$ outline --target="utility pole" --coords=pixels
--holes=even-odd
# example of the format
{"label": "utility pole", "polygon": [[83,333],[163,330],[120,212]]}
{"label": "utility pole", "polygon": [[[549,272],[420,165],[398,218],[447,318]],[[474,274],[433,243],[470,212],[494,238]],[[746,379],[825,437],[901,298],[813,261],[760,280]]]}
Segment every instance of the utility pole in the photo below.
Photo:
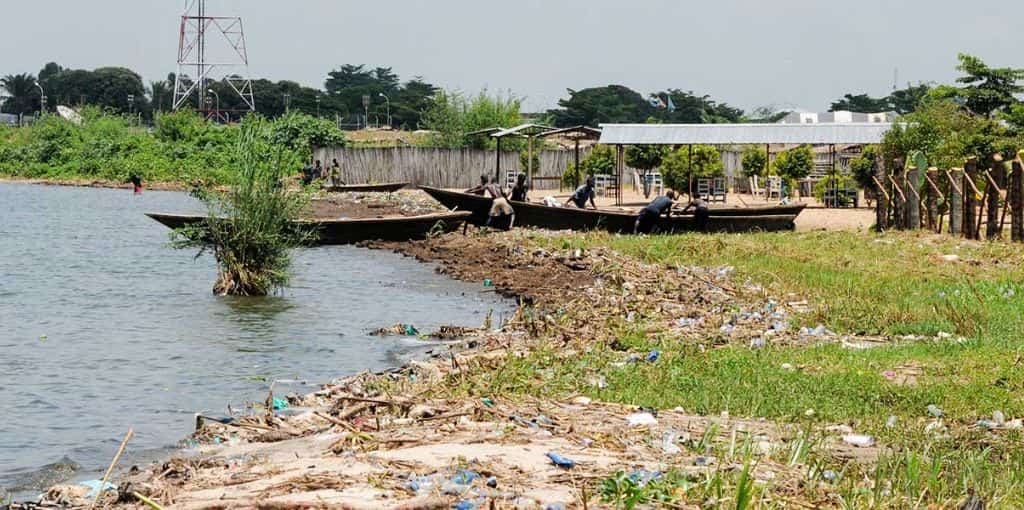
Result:
{"label": "utility pole", "polygon": [[37,80],[35,84],[38,89],[39,89],[41,97],[40,98],[41,105],[40,112],[40,116],[45,115],[46,111],[46,102],[47,104],[46,96],[44,90]]}
{"label": "utility pole", "polygon": [[[211,16],[207,14],[206,0],[186,0],[186,9],[181,18],[179,34],[179,44],[172,110],[177,110],[185,106],[192,94],[196,94],[198,110],[206,115],[210,114],[206,99],[207,83],[213,70],[224,68],[230,70],[223,80],[242,100],[246,110],[255,111],[255,101],[248,68],[248,57],[242,18],[235,16]],[[228,55],[223,61],[209,62],[206,57],[209,43],[208,32],[221,34],[221,38],[213,38],[221,43],[216,54]]]}

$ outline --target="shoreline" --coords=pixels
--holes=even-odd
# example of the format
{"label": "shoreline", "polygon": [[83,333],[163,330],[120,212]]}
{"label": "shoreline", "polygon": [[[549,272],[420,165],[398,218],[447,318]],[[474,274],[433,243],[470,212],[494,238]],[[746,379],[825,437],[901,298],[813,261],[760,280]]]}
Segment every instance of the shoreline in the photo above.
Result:
{"label": "shoreline", "polygon": [[[12,176],[0,176],[0,183],[24,184],[50,186],[114,189],[133,189],[131,184],[105,180],[71,179],[60,179],[28,178]],[[179,191],[183,192],[189,189],[185,184],[174,182],[143,182],[144,191]]]}
{"label": "shoreline", "polygon": [[[174,508],[447,508],[467,501],[482,509],[487,501],[504,508],[571,508],[587,500],[591,508],[602,508],[595,495],[600,481],[619,471],[680,469],[701,476],[719,469],[693,452],[673,452],[658,439],[670,433],[690,437],[750,434],[765,448],[781,445],[795,433],[790,425],[727,416],[703,416],[680,409],[647,412],[628,405],[604,403],[579,394],[566,400],[467,392],[462,387],[481,377],[485,380],[505,366],[551,348],[556,356],[569,356],[592,347],[578,336],[608,336],[585,325],[591,307],[623,311],[635,305],[623,300],[622,291],[656,302],[634,312],[653,315],[648,320],[663,321],[683,313],[714,313],[708,305],[761,306],[761,297],[750,289],[739,289],[723,274],[694,268],[667,277],[669,284],[683,288],[706,288],[708,303],[673,303],[657,299],[667,283],[644,277],[645,266],[625,265],[627,259],[609,250],[555,250],[541,246],[559,235],[535,231],[468,235],[453,234],[414,243],[372,243],[371,248],[392,250],[437,265],[437,271],[467,281],[493,280],[494,291],[520,298],[518,311],[501,332],[478,331],[464,338],[459,347],[436,354],[434,358],[375,374],[363,373],[339,379],[308,395],[287,395],[288,414],[268,412],[232,419],[229,423],[207,422],[191,438],[200,445],[194,452],[180,451],[163,461],[121,478],[119,504],[137,506],[134,492]],[[769,464],[754,469],[759,479],[796,478],[797,472]],[[59,485],[49,492],[49,498],[75,500],[82,489]],[[875,448],[853,452],[841,443],[828,448],[846,455],[878,454]],[[758,333],[758,324],[739,332],[739,343]],[[552,464],[553,457],[576,463],[569,470]],[[566,295],[565,287],[573,286],[580,294]],[[602,386],[603,375],[586,384]]]}

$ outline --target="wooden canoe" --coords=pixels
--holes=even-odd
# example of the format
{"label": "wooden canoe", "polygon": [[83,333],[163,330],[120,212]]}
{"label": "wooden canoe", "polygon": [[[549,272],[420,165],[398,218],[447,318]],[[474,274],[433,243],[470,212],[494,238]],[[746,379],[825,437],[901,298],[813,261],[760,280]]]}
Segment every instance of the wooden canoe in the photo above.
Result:
{"label": "wooden canoe", "polygon": [[[633,233],[637,213],[585,209],[548,207],[538,203],[511,202],[515,215],[515,224],[557,230],[603,230],[615,233]],[[795,229],[795,219],[804,208],[803,204],[742,208],[711,208],[707,231],[718,232],[783,231]],[[492,201],[489,197],[422,186],[422,190],[451,210],[473,212],[468,221],[479,226],[486,223]],[[692,213],[660,219],[659,228],[661,232],[681,232],[698,230]]]}
{"label": "wooden canoe", "polygon": [[[405,241],[425,238],[432,232],[449,232],[455,230],[471,217],[471,213],[467,211],[458,211],[414,216],[399,216],[380,218],[303,220],[302,225],[312,225],[317,233],[314,245],[341,245],[373,240],[396,241]],[[205,220],[207,216],[158,213],[145,213],[152,219],[172,229],[196,224]]]}
{"label": "wooden canoe", "polygon": [[387,193],[394,192],[407,186],[409,182],[392,182],[394,183],[371,184],[360,184],[340,185],[324,186],[323,189],[329,192],[385,192]]}

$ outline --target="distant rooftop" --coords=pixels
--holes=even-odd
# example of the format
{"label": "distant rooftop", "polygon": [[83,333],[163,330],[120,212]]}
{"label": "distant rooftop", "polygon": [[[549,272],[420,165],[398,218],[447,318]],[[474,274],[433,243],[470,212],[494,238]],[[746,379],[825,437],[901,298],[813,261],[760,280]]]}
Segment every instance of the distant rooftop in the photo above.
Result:
{"label": "distant rooftop", "polygon": [[896,114],[891,112],[864,113],[845,111],[841,111],[814,113],[815,112],[791,112],[778,122],[781,124],[852,123],[884,123],[891,122],[896,119]]}

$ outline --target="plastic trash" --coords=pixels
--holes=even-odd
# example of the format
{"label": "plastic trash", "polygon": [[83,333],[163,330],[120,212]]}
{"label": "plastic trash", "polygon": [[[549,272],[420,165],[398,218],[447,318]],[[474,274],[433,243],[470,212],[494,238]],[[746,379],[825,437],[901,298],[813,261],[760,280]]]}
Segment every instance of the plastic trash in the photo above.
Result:
{"label": "plastic trash", "polygon": [[85,495],[86,499],[92,499],[98,497],[100,493],[110,490],[116,490],[117,486],[107,481],[102,487],[102,492],[100,488],[102,481],[100,480],[88,480],[86,481],[79,482],[79,485],[89,488],[91,490]]}
{"label": "plastic trash", "polygon": [[761,337],[751,339],[750,344],[751,349],[758,349],[766,347],[766,340]]}
{"label": "plastic trash", "polygon": [[273,410],[280,410],[287,409],[289,406],[287,400],[279,398],[273,398],[272,402],[272,406]]}
{"label": "plastic trash", "polygon": [[486,479],[486,485],[491,488],[496,488],[497,486],[497,480],[496,476],[491,476]]}
{"label": "plastic trash", "polygon": [[632,472],[627,476],[629,480],[640,487],[644,486],[651,481],[659,479],[663,476],[660,471],[649,471],[645,469],[639,469]]}
{"label": "plastic trash", "polygon": [[826,470],[822,472],[822,479],[828,482],[835,482],[838,478],[838,474],[831,470]]}
{"label": "plastic trash", "polygon": [[546,456],[553,462],[555,466],[565,469],[571,469],[575,466],[575,462],[572,460],[562,456],[557,453],[552,451],[547,453]]}
{"label": "plastic trash", "polygon": [[932,416],[936,418],[940,418],[944,415],[943,411],[937,406],[933,404],[929,404],[927,407],[927,412]]}
{"label": "plastic trash", "polygon": [[608,384],[603,376],[598,376],[589,379],[588,384],[599,389],[606,389],[608,386]]}
{"label": "plastic trash", "polygon": [[731,324],[726,324],[720,327],[720,332],[727,336],[732,334],[735,328],[735,326]]}
{"label": "plastic trash", "polygon": [[892,428],[896,426],[898,421],[898,417],[894,415],[890,415],[887,420],[885,426],[888,428]]}
{"label": "plastic trash", "polygon": [[456,510],[474,510],[478,507],[473,501],[467,500],[463,500],[455,504],[453,508]]}
{"label": "plastic trash", "polygon": [[414,326],[410,324],[406,324],[405,326],[404,324],[404,331],[405,335],[410,336],[416,336],[420,333],[419,332]]}
{"label": "plastic trash", "polygon": [[635,413],[627,416],[626,419],[630,426],[650,426],[657,425],[658,421],[651,413],[642,412],[640,413]]}
{"label": "plastic trash", "polygon": [[661,352],[657,350],[653,350],[649,352],[645,360],[649,363],[653,363],[657,362],[660,357]]}
{"label": "plastic trash", "polygon": [[484,287],[491,287],[493,286],[493,282],[492,279],[488,278],[483,279],[483,283]]}
{"label": "plastic trash", "polygon": [[663,452],[669,455],[677,455],[682,451],[676,443],[679,437],[678,432],[674,429],[670,427],[665,432],[662,437],[661,446]]}
{"label": "plastic trash", "polygon": [[710,466],[715,464],[717,460],[714,456],[699,456],[694,459],[694,465],[696,466],[703,467]]}
{"label": "plastic trash", "polygon": [[783,321],[777,320],[772,322],[771,330],[778,332],[783,332],[788,329],[788,324]]}
{"label": "plastic trash", "polygon": [[545,510],[566,510],[565,504],[561,503],[549,503],[545,508]]}
{"label": "plastic trash", "polygon": [[788,363],[784,363],[781,365],[781,369],[785,371],[793,371],[796,369],[795,368],[792,364]]}
{"label": "plastic trash", "polygon": [[554,424],[550,418],[545,415],[541,414],[536,417],[532,420],[535,423],[540,425],[553,426]]}
{"label": "plastic trash", "polygon": [[985,419],[977,420],[977,426],[986,429],[994,429],[999,427],[999,425],[993,421]]}
{"label": "plastic trash", "polygon": [[689,328],[698,325],[702,323],[702,318],[696,318],[684,317],[676,320],[675,325],[680,328]]}
{"label": "plastic trash", "polygon": [[473,471],[462,469],[450,480],[454,483],[462,485],[468,485],[472,483],[476,479],[481,478],[479,474]]}
{"label": "plastic trash", "polygon": [[998,425],[1002,426],[1006,423],[1006,419],[1004,414],[998,410],[992,413],[992,421]]}
{"label": "plastic trash", "polygon": [[848,434],[843,436],[843,441],[853,446],[860,447],[869,447],[873,446],[875,442],[873,437],[868,435],[856,434]]}

